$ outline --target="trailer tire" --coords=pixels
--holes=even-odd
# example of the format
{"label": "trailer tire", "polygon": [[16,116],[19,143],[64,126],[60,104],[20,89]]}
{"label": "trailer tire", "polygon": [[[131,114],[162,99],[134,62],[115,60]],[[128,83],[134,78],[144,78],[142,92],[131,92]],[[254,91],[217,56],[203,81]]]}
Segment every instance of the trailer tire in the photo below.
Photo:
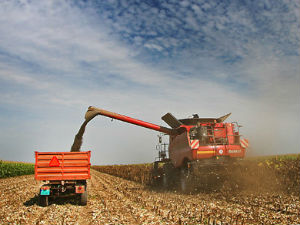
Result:
{"label": "trailer tire", "polygon": [[49,197],[47,196],[39,195],[39,205],[43,207],[45,207],[49,205]]}
{"label": "trailer tire", "polygon": [[87,189],[85,192],[80,194],[80,198],[81,196],[80,200],[80,204],[85,206],[86,204],[87,206],[87,197],[88,193],[87,195]]}

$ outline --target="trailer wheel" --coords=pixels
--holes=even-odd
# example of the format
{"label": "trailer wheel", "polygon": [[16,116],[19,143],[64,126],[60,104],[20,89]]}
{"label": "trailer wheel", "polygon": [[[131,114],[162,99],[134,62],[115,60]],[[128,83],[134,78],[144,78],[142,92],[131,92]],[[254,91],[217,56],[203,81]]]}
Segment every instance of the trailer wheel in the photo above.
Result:
{"label": "trailer wheel", "polygon": [[81,195],[80,198],[81,196],[80,203],[82,205],[87,205],[87,189],[85,192],[80,194]]}
{"label": "trailer wheel", "polygon": [[49,197],[47,196],[39,195],[39,205],[43,207],[45,207],[49,205]]}

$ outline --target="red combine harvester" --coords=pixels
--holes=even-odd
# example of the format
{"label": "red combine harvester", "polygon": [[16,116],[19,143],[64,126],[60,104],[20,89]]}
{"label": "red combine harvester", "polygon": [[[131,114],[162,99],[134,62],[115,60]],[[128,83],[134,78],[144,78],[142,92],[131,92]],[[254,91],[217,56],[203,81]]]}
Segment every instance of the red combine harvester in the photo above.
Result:
{"label": "red combine harvester", "polygon": [[[165,148],[160,149],[158,160],[154,162],[153,178],[161,182],[163,186],[168,187],[179,181],[181,191],[185,192],[190,190],[189,182],[196,167],[199,172],[203,167],[209,166],[211,168],[215,167],[219,168],[223,165],[245,157],[245,150],[248,146],[248,139],[242,139],[239,130],[240,127],[237,122],[227,123],[223,122],[230,116],[230,114],[217,118],[200,118],[196,113],[193,118],[177,119],[170,113],[165,114],[162,118],[171,128],[164,127],[101,109],[90,106],[85,116],[86,120],[91,118],[97,115],[101,115],[133,124],[161,132],[169,136],[168,152]],[[160,137],[160,145],[167,146],[161,143],[161,135]],[[207,171],[204,174],[212,174]]]}
{"label": "red combine harvester", "polygon": [[37,180],[46,181],[47,183],[43,185],[40,189],[39,198],[39,204],[42,206],[47,206],[49,203],[49,197],[55,198],[61,195],[74,194],[80,195],[80,201],[81,205],[87,205],[87,184],[86,180],[90,178],[90,161],[91,151],[86,152],[35,152],[35,179]]}

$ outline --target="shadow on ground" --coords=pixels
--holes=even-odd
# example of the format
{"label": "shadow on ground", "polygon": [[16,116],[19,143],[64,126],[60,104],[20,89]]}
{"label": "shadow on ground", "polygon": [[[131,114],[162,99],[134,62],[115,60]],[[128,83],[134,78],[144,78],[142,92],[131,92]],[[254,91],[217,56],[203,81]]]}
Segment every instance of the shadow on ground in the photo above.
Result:
{"label": "shadow on ground", "polygon": [[[69,195],[65,196],[60,196],[55,198],[51,197],[49,199],[49,205],[55,204],[58,205],[64,205],[69,204],[76,205],[80,206],[80,196],[78,195]],[[23,203],[23,205],[29,207],[35,205],[39,205],[39,197],[40,196],[36,195],[35,196]]]}

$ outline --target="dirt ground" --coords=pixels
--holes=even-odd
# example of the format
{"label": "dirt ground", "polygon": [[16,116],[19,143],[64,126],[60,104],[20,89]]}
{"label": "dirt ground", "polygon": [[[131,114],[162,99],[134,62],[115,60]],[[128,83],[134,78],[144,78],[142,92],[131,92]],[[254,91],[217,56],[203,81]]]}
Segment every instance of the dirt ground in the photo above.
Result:
{"label": "dirt ground", "polygon": [[33,175],[10,178],[0,180],[0,224],[121,224],[300,224],[300,201],[298,196],[284,194],[258,193],[237,193],[225,196],[220,193],[201,193],[190,195],[179,194],[174,191],[155,190],[137,183],[92,170],[92,179],[88,181],[88,206],[79,206],[79,199],[68,197],[60,198],[52,201],[48,207],[41,207],[37,205],[38,198],[37,194],[42,183],[35,181]]}

